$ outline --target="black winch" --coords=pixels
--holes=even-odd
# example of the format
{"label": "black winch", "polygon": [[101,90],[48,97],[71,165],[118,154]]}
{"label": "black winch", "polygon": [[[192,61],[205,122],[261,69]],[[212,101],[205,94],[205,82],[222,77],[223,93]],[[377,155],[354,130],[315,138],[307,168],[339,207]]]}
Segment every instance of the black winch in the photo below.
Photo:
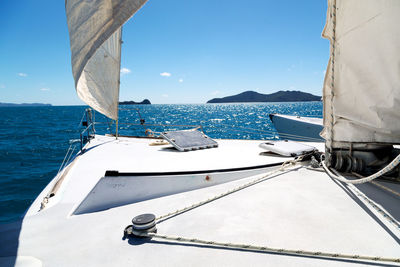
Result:
{"label": "black winch", "polygon": [[132,219],[132,225],[127,226],[125,229],[124,234],[129,236],[132,235],[136,237],[147,237],[148,232],[149,233],[156,233],[157,231],[156,226],[156,222],[155,220],[156,218],[154,214],[146,213],[148,214],[142,214],[137,216]]}

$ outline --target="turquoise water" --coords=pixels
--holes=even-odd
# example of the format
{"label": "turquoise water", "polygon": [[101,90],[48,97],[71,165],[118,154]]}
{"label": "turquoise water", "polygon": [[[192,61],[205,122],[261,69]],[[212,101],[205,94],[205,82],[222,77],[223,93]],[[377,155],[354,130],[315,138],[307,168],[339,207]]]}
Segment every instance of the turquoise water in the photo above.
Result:
{"label": "turquoise water", "polygon": [[[71,140],[77,140],[82,129],[79,125],[86,106],[55,106],[53,107],[4,107],[0,108],[0,170],[0,223],[14,221],[21,217],[36,197],[56,174],[62,162]],[[120,106],[120,134],[127,135],[144,135],[144,128],[140,125],[128,125],[127,123],[140,123],[138,111],[147,124],[163,124],[167,126],[157,126],[145,127],[155,131],[160,131],[168,129],[183,129],[185,128],[170,125],[202,125],[205,133],[214,138],[245,139],[274,139],[278,138],[268,116],[271,113],[293,114],[294,115],[322,117],[322,102],[298,102],[294,103],[231,104],[207,104]],[[96,120],[105,124],[96,125],[97,134],[107,133],[110,127],[114,132],[114,125],[108,125],[105,117],[96,112]]]}

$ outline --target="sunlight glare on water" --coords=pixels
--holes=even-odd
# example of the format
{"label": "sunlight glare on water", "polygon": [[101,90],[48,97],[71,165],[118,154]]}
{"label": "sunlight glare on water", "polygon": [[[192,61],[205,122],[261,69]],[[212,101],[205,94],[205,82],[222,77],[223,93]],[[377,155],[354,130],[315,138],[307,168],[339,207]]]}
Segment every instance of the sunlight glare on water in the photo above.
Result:
{"label": "sunlight glare on water", "polygon": [[[15,221],[21,216],[37,196],[56,174],[62,162],[71,140],[77,140],[82,129],[79,124],[86,106],[56,106],[52,107],[2,107],[0,121],[2,128],[0,134],[0,223]],[[119,134],[124,135],[138,135],[143,136],[145,128],[149,128],[155,132],[177,129],[188,129],[183,127],[176,127],[170,125],[202,125],[206,134],[213,138],[240,139],[277,139],[277,135],[269,119],[269,113],[276,113],[306,116],[322,117],[322,102],[296,102],[291,103],[223,104],[187,104],[165,105],[126,105],[120,107],[120,125]],[[114,125],[103,124],[96,126],[97,134],[104,134],[109,132],[108,127],[114,132]],[[140,124],[138,109],[146,124],[164,124],[169,126],[148,126],[144,127]],[[96,121],[107,122],[106,118],[100,114],[96,113]],[[125,123],[135,123],[140,125],[129,125]]]}

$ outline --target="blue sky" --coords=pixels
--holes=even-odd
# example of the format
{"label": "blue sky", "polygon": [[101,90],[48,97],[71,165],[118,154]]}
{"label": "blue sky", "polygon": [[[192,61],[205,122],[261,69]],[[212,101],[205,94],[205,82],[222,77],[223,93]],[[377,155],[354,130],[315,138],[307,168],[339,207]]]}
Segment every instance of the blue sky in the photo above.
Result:
{"label": "blue sky", "polygon": [[[153,103],[204,103],[211,98],[227,96],[249,90],[253,90],[262,93],[270,93],[280,90],[299,90],[321,95],[324,73],[329,57],[329,42],[321,37],[326,15],[326,0],[288,1],[250,0],[246,1],[224,0],[149,0],[145,5],[123,28],[122,69],[120,99],[139,101],[147,97]],[[27,1],[0,1],[0,102],[33,102],[50,103],[54,105],[83,105],[82,101],[76,96],[70,63],[69,39],[63,0]]]}

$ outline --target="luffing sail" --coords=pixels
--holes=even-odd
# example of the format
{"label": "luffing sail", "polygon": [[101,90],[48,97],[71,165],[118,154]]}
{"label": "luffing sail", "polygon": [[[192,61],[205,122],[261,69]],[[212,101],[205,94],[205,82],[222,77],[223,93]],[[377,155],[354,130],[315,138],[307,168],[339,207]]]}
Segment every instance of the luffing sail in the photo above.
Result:
{"label": "luffing sail", "polygon": [[400,0],[329,0],[326,25],[322,35],[331,41],[331,54],[325,77],[323,93],[324,97],[324,127],[323,136],[327,141],[327,148],[349,147],[349,143],[367,143],[400,144],[400,14]]}
{"label": "luffing sail", "polygon": [[118,119],[119,82],[120,75],[121,33],[121,26],[148,0],[95,0],[91,1],[71,0],[66,0],[65,4],[70,38],[73,75],[78,96],[91,107],[110,118],[114,119]]}

